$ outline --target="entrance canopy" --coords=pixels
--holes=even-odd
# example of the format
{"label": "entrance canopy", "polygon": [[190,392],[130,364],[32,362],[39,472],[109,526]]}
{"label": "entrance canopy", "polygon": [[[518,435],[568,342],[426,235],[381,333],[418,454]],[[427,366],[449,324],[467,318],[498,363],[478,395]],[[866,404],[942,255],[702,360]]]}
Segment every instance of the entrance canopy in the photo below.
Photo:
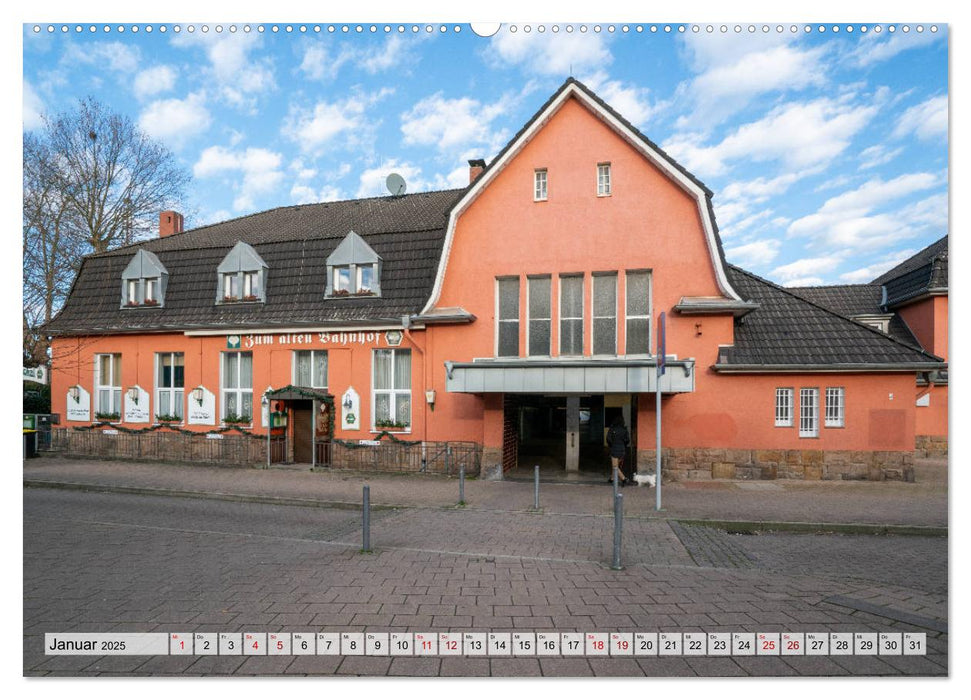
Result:
{"label": "entrance canopy", "polygon": [[[559,358],[529,359],[478,359],[472,362],[446,362],[446,388],[448,392],[469,393],[540,393],[544,394],[611,393],[652,393],[658,390],[656,358],[630,359]],[[694,392],[695,364],[693,357],[682,360],[670,359],[666,360],[666,372],[660,379],[660,392],[665,393]]]}
{"label": "entrance canopy", "polygon": [[322,390],[306,387],[288,385],[275,390],[266,391],[266,397],[271,400],[316,400],[329,402],[333,403],[333,396]]}

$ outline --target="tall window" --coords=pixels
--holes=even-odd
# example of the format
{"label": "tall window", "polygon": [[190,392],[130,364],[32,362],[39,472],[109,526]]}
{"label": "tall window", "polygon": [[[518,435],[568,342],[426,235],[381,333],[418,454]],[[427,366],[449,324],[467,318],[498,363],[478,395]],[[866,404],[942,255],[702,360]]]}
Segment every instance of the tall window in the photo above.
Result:
{"label": "tall window", "polygon": [[794,390],[791,388],[776,388],[775,416],[775,427],[793,427],[793,414]]}
{"label": "tall window", "polygon": [[251,423],[253,414],[253,393],[252,352],[225,352],[221,355],[223,360],[221,392],[222,396],[222,416],[223,422]]}
{"label": "tall window", "polygon": [[800,393],[800,416],[799,437],[818,437],[819,425],[818,404],[819,392],[818,388],[801,388]]}
{"label": "tall window", "polygon": [[234,301],[238,300],[240,295],[239,282],[239,276],[234,273],[232,274],[223,274],[223,283],[224,301]]}
{"label": "tall window", "polygon": [[255,272],[243,272],[243,296],[245,300],[253,300],[260,296],[259,279],[259,273]]}
{"label": "tall window", "polygon": [[351,292],[350,273],[350,266],[346,265],[342,266],[336,266],[333,268],[334,274],[334,292]]}
{"label": "tall window", "polygon": [[615,272],[610,274],[597,274],[593,276],[593,355],[616,355],[616,342],[617,276]]}
{"label": "tall window", "polygon": [[824,423],[826,427],[844,427],[844,387],[827,387],[825,395],[825,419]]}
{"label": "tall window", "polygon": [[316,350],[314,351],[296,351],[292,354],[294,358],[293,371],[293,383],[298,386],[327,389],[327,378],[328,356],[327,351]]}
{"label": "tall window", "polygon": [[100,354],[96,356],[95,369],[95,386],[97,406],[96,414],[121,414],[122,407],[121,396],[121,354]]}
{"label": "tall window", "polygon": [[551,280],[549,276],[528,278],[528,327],[527,354],[531,356],[550,356],[551,318]]}
{"label": "tall window", "polygon": [[649,354],[650,348],[651,273],[646,271],[628,272],[626,274],[626,354]]}
{"label": "tall window", "polygon": [[548,177],[546,169],[534,170],[534,201],[542,201],[547,200],[548,192]]}
{"label": "tall window", "polygon": [[411,351],[398,349],[374,350],[373,367],[373,399],[374,425],[376,429],[393,428],[403,429],[411,427]]}
{"label": "tall window", "polygon": [[144,281],[145,286],[144,303],[153,304],[158,302],[157,293],[158,286],[157,284],[157,280],[153,278],[149,278]]}
{"label": "tall window", "polygon": [[156,353],[156,360],[157,371],[156,376],[156,400],[155,404],[156,418],[163,417],[176,417],[181,420],[183,416],[184,376],[184,353]]}
{"label": "tall window", "polygon": [[371,292],[374,285],[375,276],[374,271],[375,267],[373,264],[357,265],[357,292]]}
{"label": "tall window", "polygon": [[127,280],[127,303],[131,305],[138,304],[138,280]]}
{"label": "tall window", "polygon": [[598,196],[609,196],[611,193],[611,167],[609,163],[602,163],[597,165],[597,192]]}
{"label": "tall window", "polygon": [[520,283],[519,278],[505,278],[497,280],[497,357],[519,356],[519,293]]}
{"label": "tall window", "polygon": [[583,283],[584,279],[582,275],[560,276],[560,328],[559,351],[560,355],[583,355],[583,318],[584,298]]}

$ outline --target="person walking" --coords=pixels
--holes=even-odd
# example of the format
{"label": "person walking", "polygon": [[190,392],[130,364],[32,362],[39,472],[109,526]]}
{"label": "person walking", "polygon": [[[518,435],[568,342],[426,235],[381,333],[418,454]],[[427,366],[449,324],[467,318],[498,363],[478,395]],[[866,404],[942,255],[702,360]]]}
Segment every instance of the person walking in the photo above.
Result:
{"label": "person walking", "polygon": [[620,478],[619,485],[623,486],[629,483],[625,471],[621,471],[630,441],[630,436],[622,415],[618,414],[608,430],[606,438],[611,460],[612,475],[610,481]]}

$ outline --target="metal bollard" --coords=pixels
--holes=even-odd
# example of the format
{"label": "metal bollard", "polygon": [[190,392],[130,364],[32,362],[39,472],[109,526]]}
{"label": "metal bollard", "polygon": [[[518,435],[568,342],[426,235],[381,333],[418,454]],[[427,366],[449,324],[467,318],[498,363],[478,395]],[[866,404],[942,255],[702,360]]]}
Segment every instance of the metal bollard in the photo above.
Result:
{"label": "metal bollard", "polygon": [[539,483],[540,469],[539,465],[534,465],[534,510],[539,510]]}
{"label": "metal bollard", "polygon": [[464,491],[465,473],[465,467],[464,463],[461,463],[459,469],[459,505],[464,505],[465,503]]}
{"label": "metal bollard", "polygon": [[621,570],[621,546],[622,530],[623,508],[623,495],[618,493],[615,497],[614,502],[614,541],[612,570]]}
{"label": "metal bollard", "polygon": [[363,491],[363,542],[362,552],[371,552],[370,541],[370,487],[364,484]]}

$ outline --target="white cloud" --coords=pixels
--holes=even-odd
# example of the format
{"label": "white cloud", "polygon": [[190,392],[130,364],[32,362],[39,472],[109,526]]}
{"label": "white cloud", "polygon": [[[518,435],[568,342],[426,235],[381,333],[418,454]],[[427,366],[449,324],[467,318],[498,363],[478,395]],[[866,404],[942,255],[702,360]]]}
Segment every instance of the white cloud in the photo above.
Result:
{"label": "white cloud", "polygon": [[173,36],[172,43],[178,48],[202,47],[205,51],[210,64],[207,73],[212,79],[221,97],[232,106],[252,111],[255,107],[257,97],[276,88],[272,60],[268,57],[254,59],[249,55],[262,44],[261,36],[255,33],[193,34],[184,33]]}
{"label": "white cloud", "polygon": [[60,62],[67,65],[77,63],[89,65],[94,64],[105,67],[112,71],[122,73],[131,73],[137,70],[140,59],[140,53],[138,48],[121,42],[98,42],[82,45],[72,43],[65,49]]}
{"label": "white cloud", "polygon": [[760,177],[747,181],[738,181],[730,183],[721,189],[715,202],[716,217],[724,238],[728,238],[760,221],[772,215],[772,209],[762,209],[752,214],[749,214],[756,206],[784,193],[791,185],[802,177],[801,173],[786,173],[773,178]]}
{"label": "white cloud", "polygon": [[897,32],[888,39],[883,35],[872,33],[862,35],[857,46],[848,56],[848,61],[862,67],[867,67],[889,59],[906,50],[927,45],[942,37],[938,34],[927,32],[920,33],[914,32],[905,33]]}
{"label": "white cloud", "polygon": [[154,101],[143,110],[138,120],[139,127],[149,135],[165,142],[175,148],[180,148],[193,137],[206,131],[211,123],[210,112],[206,109],[203,94],[193,92],[184,99],[174,98]]}
{"label": "white cloud", "polygon": [[918,235],[920,231],[932,227],[947,229],[947,209],[946,194],[934,195],[918,202],[887,211],[875,212],[877,208],[895,204],[917,193],[940,186],[943,178],[929,173],[914,173],[900,176],[888,181],[873,179],[857,188],[827,200],[816,213],[794,220],[788,227],[789,235],[812,237],[818,245],[861,249],[887,246],[897,241]]}
{"label": "white cloud", "polygon": [[766,239],[752,242],[734,247],[726,248],[725,253],[730,262],[736,263],[743,267],[768,265],[777,257],[781,246],[781,242],[773,239]]}
{"label": "white cloud", "polygon": [[295,183],[291,189],[290,196],[295,204],[305,204],[334,201],[337,201],[345,198],[339,187],[331,185],[326,185],[317,191],[309,185],[305,184]]}
{"label": "white cloud", "polygon": [[850,283],[865,283],[874,279],[916,253],[917,249],[904,249],[896,251],[889,256],[883,258],[879,262],[841,274],[840,280]]}
{"label": "white cloud", "polygon": [[942,95],[933,97],[922,103],[909,108],[901,115],[893,134],[897,139],[913,133],[919,139],[925,141],[946,137],[948,130],[948,99],[946,95]]}
{"label": "white cloud", "polygon": [[683,129],[706,128],[722,121],[751,102],[757,96],[770,92],[783,92],[803,89],[809,86],[823,86],[826,81],[825,69],[822,60],[827,48],[819,47],[803,50],[791,45],[770,45],[755,51],[732,55],[710,65],[684,88],[695,107],[692,112],[679,118],[676,126]]}
{"label": "white cloud", "polygon": [[299,144],[301,149],[306,152],[317,151],[328,145],[340,135],[344,144],[361,143],[361,131],[366,131],[370,125],[366,118],[366,109],[393,92],[391,88],[382,88],[379,92],[368,94],[356,94],[335,102],[317,102],[312,109],[303,109],[292,105],[290,112],[285,120],[282,133],[287,138]]}
{"label": "white cloud", "polygon": [[299,70],[303,72],[309,79],[315,80],[334,79],[343,65],[353,58],[352,52],[345,48],[336,55],[332,54],[325,45],[318,43],[308,44],[304,52]]}
{"label": "white cloud", "polygon": [[406,144],[427,146],[434,145],[443,150],[475,144],[489,144],[494,148],[499,139],[491,130],[491,123],[506,111],[503,102],[492,105],[483,105],[477,100],[467,97],[447,99],[439,92],[418,102],[408,111],[403,114],[401,130]]}
{"label": "white cloud", "polygon": [[23,102],[22,109],[23,127],[26,131],[42,127],[43,121],[42,115],[44,111],[44,105],[41,99],[33,88],[29,81],[25,80],[23,84]]}
{"label": "white cloud", "polygon": [[134,92],[137,98],[141,99],[172,90],[175,85],[177,74],[173,67],[166,65],[160,65],[140,71],[135,78],[134,85]]}
{"label": "white cloud", "polygon": [[847,101],[824,98],[808,102],[796,102],[780,105],[760,120],[742,125],[718,144],[709,146],[703,145],[701,134],[677,134],[663,147],[687,168],[705,177],[721,175],[729,169],[729,161],[744,159],[755,161],[779,160],[791,171],[800,171],[824,165],[839,155],[848,147],[852,137],[863,129],[878,110],[875,105],[851,105]]}
{"label": "white cloud", "polygon": [[599,70],[594,73],[582,77],[582,81],[616,111],[635,126],[643,126],[655,111],[648,98],[649,90],[631,85],[625,85],[621,80],[609,80],[606,71]]}
{"label": "white cloud", "polygon": [[798,286],[821,283],[820,275],[828,274],[843,261],[841,256],[832,255],[812,258],[806,258],[777,267],[770,273],[773,278],[780,280],[784,284],[791,286]]}
{"label": "white cloud", "polygon": [[223,175],[242,176],[242,181],[234,182],[233,189],[237,194],[233,206],[236,211],[254,209],[254,197],[271,191],[284,179],[281,167],[283,160],[281,154],[262,148],[247,148],[241,151],[234,151],[221,146],[212,146],[205,149],[193,168],[194,177],[207,178]]}
{"label": "white cloud", "polygon": [[784,286],[793,287],[797,287],[818,286],[823,284],[824,282],[823,278],[816,276],[805,276],[807,277],[794,278],[784,283]]}
{"label": "white cloud", "polygon": [[423,175],[421,167],[407,162],[403,162],[396,159],[389,159],[377,166],[366,170],[360,175],[357,197],[387,196],[386,179],[389,174],[394,172],[402,176],[406,182],[408,193],[444,189],[463,186],[467,184],[468,168],[458,168],[446,175],[436,174],[429,178]]}
{"label": "white cloud", "polygon": [[412,38],[406,39],[397,34],[391,36],[380,46],[363,51],[357,58],[356,64],[371,75],[391,69],[407,72],[411,62],[416,39]]}
{"label": "white cloud", "polygon": [[490,39],[486,55],[487,59],[494,64],[519,66],[526,72],[543,75],[563,76],[587,73],[598,70],[611,63],[612,56],[606,45],[604,35],[595,33],[541,33],[510,32],[506,26]]}
{"label": "white cloud", "polygon": [[903,150],[903,148],[888,149],[888,148],[880,144],[867,148],[861,152],[860,157],[861,163],[859,167],[862,170],[871,169],[887,163],[897,157]]}

